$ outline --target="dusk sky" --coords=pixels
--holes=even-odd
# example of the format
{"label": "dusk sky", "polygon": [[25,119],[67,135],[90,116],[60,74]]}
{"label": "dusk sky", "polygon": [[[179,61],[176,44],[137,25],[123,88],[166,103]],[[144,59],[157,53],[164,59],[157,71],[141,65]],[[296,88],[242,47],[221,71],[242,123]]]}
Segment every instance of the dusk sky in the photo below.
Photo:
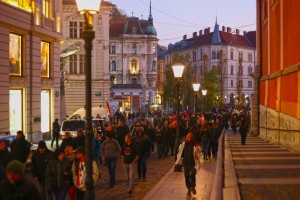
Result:
{"label": "dusk sky", "polygon": [[[193,32],[199,32],[199,30],[209,27],[213,27],[217,16],[220,27],[224,26],[233,28],[238,28],[243,31],[250,31],[256,29],[256,0],[174,0],[152,0],[152,13],[154,20],[154,24],[158,34],[159,44],[167,46],[169,43],[173,43],[182,39],[182,36],[186,34],[190,38]],[[149,8],[150,0],[109,0],[113,3],[116,4],[118,8],[124,10],[129,17],[133,15],[140,18],[147,19],[149,15]]]}

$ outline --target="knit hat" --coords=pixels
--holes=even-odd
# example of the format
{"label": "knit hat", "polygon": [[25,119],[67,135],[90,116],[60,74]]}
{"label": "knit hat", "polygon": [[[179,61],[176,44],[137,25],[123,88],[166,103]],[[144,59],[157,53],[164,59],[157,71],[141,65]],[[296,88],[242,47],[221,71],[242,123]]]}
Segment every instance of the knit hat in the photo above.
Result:
{"label": "knit hat", "polygon": [[21,162],[17,160],[12,160],[14,161],[9,162],[6,168],[6,173],[10,172],[19,173],[23,175],[24,175],[23,167]]}
{"label": "knit hat", "polygon": [[40,141],[39,141],[38,145],[38,149],[40,149],[47,148],[46,143],[42,140]]}

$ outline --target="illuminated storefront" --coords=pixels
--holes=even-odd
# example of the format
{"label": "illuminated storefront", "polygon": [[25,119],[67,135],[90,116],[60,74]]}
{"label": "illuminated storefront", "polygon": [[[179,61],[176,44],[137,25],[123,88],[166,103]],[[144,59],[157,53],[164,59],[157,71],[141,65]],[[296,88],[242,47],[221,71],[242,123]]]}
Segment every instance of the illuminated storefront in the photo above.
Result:
{"label": "illuminated storefront", "polygon": [[22,130],[23,130],[23,93],[21,89],[19,90],[10,90],[9,93],[9,120],[10,128],[9,130],[11,134],[15,135],[17,131]]}
{"label": "illuminated storefront", "polygon": [[50,90],[42,90],[41,93],[41,132],[44,133],[50,132],[50,99]]}

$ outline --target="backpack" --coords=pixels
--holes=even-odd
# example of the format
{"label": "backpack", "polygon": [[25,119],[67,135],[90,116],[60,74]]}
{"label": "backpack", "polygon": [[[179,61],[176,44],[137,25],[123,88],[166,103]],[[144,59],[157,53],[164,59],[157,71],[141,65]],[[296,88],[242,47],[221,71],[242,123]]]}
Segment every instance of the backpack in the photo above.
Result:
{"label": "backpack", "polygon": [[[79,160],[76,159],[74,162],[76,175],[78,174],[79,166]],[[102,175],[102,172],[100,167],[96,164],[99,172],[99,175],[94,183],[94,184],[100,180]],[[93,163],[92,166],[93,168]],[[95,162],[94,160],[93,162]]]}

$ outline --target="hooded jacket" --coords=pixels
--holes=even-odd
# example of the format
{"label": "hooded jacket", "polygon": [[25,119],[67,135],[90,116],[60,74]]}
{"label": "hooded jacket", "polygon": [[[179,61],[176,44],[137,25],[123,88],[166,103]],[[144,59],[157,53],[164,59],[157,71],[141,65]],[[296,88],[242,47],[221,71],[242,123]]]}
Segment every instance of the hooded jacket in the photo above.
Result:
{"label": "hooded jacket", "polygon": [[45,176],[47,164],[49,160],[54,159],[54,155],[53,152],[47,149],[45,153],[41,154],[38,150],[32,155],[31,162],[31,172],[33,177],[37,177],[40,182],[45,182]]}
{"label": "hooded jacket", "polygon": [[21,163],[25,163],[30,152],[30,143],[26,140],[24,134],[21,139],[17,139],[13,140],[11,147],[11,151],[13,158],[21,162]]}

